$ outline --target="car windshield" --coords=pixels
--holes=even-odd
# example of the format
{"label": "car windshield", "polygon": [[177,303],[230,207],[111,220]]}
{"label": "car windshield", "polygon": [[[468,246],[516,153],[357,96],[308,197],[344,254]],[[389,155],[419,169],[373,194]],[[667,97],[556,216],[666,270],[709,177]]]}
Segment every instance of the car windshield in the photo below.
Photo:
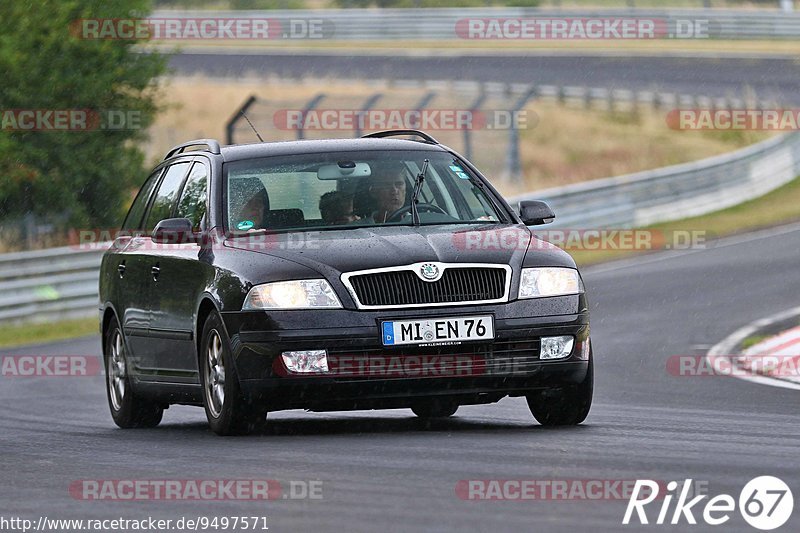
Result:
{"label": "car windshield", "polygon": [[248,232],[264,230],[290,230],[338,228],[390,225],[411,225],[413,221],[411,203],[416,177],[421,171],[425,160],[429,161],[417,203],[420,224],[486,223],[501,222],[504,218],[478,180],[463,163],[447,152],[419,151],[341,152],[250,159],[224,164],[227,227],[234,232]]}

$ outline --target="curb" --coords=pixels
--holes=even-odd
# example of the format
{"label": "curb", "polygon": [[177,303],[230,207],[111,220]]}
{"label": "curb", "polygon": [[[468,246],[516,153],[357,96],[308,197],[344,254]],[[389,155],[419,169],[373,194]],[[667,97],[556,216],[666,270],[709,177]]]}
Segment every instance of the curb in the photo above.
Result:
{"label": "curb", "polygon": [[751,382],[796,390],[800,390],[800,382],[780,377],[774,377],[752,372],[745,366],[741,366],[739,354],[743,354],[742,343],[748,338],[754,335],[763,335],[772,336],[797,327],[800,316],[800,306],[755,321],[739,329],[712,347],[705,357],[714,368],[714,359],[721,358],[729,358],[737,371],[727,374]]}

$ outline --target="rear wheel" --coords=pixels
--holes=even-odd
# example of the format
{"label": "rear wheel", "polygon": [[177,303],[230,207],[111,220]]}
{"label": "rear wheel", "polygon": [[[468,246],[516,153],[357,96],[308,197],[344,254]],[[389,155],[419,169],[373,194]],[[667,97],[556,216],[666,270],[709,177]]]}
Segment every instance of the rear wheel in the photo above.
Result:
{"label": "rear wheel", "polygon": [[108,401],[112,417],[117,426],[126,429],[156,427],[160,422],[164,412],[160,405],[137,396],[131,387],[128,369],[124,339],[117,320],[113,319],[106,331],[104,346],[104,353],[106,376],[106,386]]}
{"label": "rear wheel", "polygon": [[528,406],[535,419],[544,426],[555,426],[578,425],[586,419],[590,410],[593,396],[593,365],[592,358],[590,354],[586,376],[580,383],[556,389],[547,389],[531,393],[527,395]]}
{"label": "rear wheel", "polygon": [[455,414],[460,405],[450,400],[434,399],[430,399],[414,404],[411,408],[414,414],[423,419],[434,418],[444,418],[449,417]]}
{"label": "rear wheel", "polygon": [[248,402],[241,392],[239,380],[232,358],[230,343],[218,314],[214,312],[207,319],[203,329],[199,363],[204,405],[209,425],[214,432],[220,435],[241,435],[250,433],[265,423],[267,409]]}

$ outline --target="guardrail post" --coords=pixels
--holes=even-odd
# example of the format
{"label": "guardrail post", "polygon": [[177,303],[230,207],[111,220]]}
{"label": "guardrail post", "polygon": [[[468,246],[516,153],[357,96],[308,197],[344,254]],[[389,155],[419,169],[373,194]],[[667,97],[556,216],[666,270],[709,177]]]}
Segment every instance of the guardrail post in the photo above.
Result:
{"label": "guardrail post", "polygon": [[557,103],[562,106],[566,104],[567,99],[566,90],[564,86],[558,86],[557,89]]}
{"label": "guardrail post", "polygon": [[301,123],[298,129],[297,134],[297,140],[304,140],[304,126],[306,114],[310,111],[314,110],[319,104],[326,96],[326,93],[319,93],[310,100],[306,105],[302,112],[301,119]]}
{"label": "guardrail post", "polygon": [[257,100],[256,95],[251,95],[231,117],[226,124],[226,144],[230,145],[234,144],[234,133],[236,125],[242,117]]}

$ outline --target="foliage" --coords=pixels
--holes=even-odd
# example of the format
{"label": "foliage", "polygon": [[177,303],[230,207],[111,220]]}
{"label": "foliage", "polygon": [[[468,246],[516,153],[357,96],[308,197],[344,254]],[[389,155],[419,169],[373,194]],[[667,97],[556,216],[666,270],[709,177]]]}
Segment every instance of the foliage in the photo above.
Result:
{"label": "foliage", "polygon": [[92,128],[71,130],[23,131],[6,122],[0,136],[0,221],[18,218],[30,212],[40,220],[65,218],[71,227],[105,227],[119,224],[131,190],[144,180],[143,156],[136,143],[142,139],[157,110],[155,79],[166,70],[163,56],[134,52],[135,40],[81,38],[80,21],[84,19],[141,18],[149,11],[149,0],[42,0],[35,2],[0,1],[0,71],[4,75],[0,87],[0,110],[7,119],[9,110],[90,110],[91,116],[105,116],[109,111],[134,118],[121,129]]}

